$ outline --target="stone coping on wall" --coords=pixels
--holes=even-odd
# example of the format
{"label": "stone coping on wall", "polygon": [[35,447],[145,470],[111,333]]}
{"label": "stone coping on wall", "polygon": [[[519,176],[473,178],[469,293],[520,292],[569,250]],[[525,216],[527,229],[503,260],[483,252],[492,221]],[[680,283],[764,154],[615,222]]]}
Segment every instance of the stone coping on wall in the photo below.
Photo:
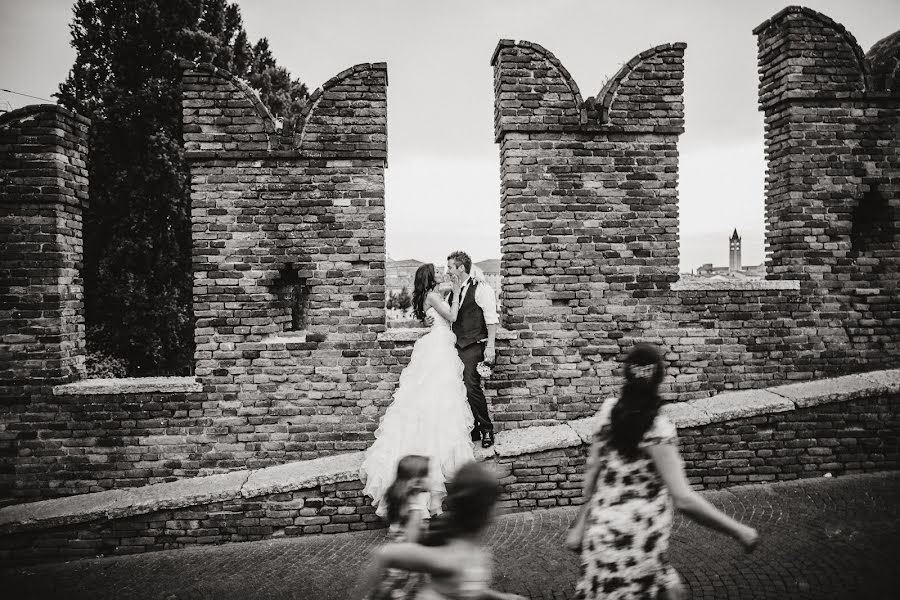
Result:
{"label": "stone coping on wall", "polygon": [[157,393],[202,392],[204,386],[194,377],[141,377],[137,378],[104,378],[86,379],[53,387],[53,394],[57,396],[64,395],[111,395]]}
{"label": "stone coping on wall", "polygon": [[742,291],[765,290],[800,290],[800,280],[791,280],[727,279],[725,280],[709,280],[677,281],[671,284],[671,291]]}
{"label": "stone coping on wall", "polygon": [[[427,327],[391,328],[377,334],[378,342],[407,343],[413,343],[431,330]],[[258,343],[266,345],[300,343],[307,342],[310,337],[309,332],[301,331],[291,331],[272,334],[261,339]],[[495,339],[502,340],[516,339],[516,332],[498,328]],[[327,340],[327,334],[319,334],[318,342]]]}
{"label": "stone coping on wall", "polygon": [[[133,488],[119,489],[9,506],[0,509],[0,535],[105,519],[114,519],[242,497],[247,498],[311,488],[326,484],[356,480],[365,453],[354,452],[253,470],[243,470]],[[713,397],[665,405],[661,411],[679,428],[698,427],[718,422],[810,407],[822,404],[848,401],[860,398],[900,392],[900,368],[784,385],[766,389],[726,392]],[[557,425],[528,427],[498,432],[494,447],[475,451],[479,460],[516,456],[549,450],[573,447],[589,443],[597,426],[596,415]]]}
{"label": "stone coping on wall", "polygon": [[307,331],[286,331],[284,332],[279,332],[268,335],[262,338],[258,343],[267,345],[271,344],[294,343],[303,343],[307,341]]}
{"label": "stone coping on wall", "polygon": [[[405,342],[414,342],[428,332],[430,328],[424,327],[417,327],[415,328],[391,328],[378,334],[378,340],[381,341],[402,343]],[[516,339],[517,335],[515,331],[499,328],[496,330],[496,340],[509,340]]]}

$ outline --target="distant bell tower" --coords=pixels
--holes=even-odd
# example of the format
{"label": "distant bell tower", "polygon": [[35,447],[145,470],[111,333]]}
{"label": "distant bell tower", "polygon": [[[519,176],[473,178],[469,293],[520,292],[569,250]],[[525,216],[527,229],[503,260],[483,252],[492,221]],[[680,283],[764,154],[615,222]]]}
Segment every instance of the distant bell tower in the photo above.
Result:
{"label": "distant bell tower", "polygon": [[733,272],[740,271],[742,267],[741,262],[741,239],[735,228],[734,232],[730,238],[729,249],[729,272]]}

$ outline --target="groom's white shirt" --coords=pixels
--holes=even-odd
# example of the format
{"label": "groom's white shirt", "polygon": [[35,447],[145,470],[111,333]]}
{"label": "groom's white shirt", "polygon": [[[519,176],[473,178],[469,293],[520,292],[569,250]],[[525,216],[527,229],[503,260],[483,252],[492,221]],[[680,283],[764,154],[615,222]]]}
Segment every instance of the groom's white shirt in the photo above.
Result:
{"label": "groom's white shirt", "polygon": [[[499,317],[496,310],[495,292],[485,281],[480,281],[475,289],[475,300],[482,311],[486,325],[495,325],[499,323]],[[473,278],[469,277],[461,288],[460,295],[460,305],[466,296]]]}

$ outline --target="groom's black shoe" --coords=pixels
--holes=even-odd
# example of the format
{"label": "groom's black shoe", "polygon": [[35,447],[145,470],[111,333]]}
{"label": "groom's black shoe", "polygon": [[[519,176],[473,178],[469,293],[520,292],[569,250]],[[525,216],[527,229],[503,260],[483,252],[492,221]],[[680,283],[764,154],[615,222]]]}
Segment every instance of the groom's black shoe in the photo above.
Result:
{"label": "groom's black shoe", "polygon": [[494,434],[493,430],[483,430],[482,433],[482,442],[481,444],[483,448],[488,448],[494,445],[495,440],[494,439]]}
{"label": "groom's black shoe", "polygon": [[471,439],[473,442],[477,442],[482,438],[480,430],[477,427],[471,430]]}

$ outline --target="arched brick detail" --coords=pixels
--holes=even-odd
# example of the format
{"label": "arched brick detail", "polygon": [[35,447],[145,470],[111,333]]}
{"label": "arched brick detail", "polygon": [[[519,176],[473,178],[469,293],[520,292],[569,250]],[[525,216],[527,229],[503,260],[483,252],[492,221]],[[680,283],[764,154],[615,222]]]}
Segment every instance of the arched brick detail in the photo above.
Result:
{"label": "arched brick detail", "polygon": [[866,63],[869,69],[869,75],[871,83],[870,88],[872,92],[882,92],[896,94],[900,93],[900,30],[875,43],[866,55]]}
{"label": "arched brick detail", "polygon": [[[800,281],[814,310],[821,311],[823,324],[816,332],[829,341],[829,352],[861,363],[876,359],[880,352],[897,352],[896,304],[900,282],[900,204],[896,201],[900,192],[900,91],[883,84],[896,73],[897,33],[882,41],[865,58],[855,39],[844,27],[824,15],[802,7],[788,7],[756,28],[760,79],[759,106],[764,115],[767,164],[766,193],[767,278]],[[829,320],[833,333],[827,336]]]}
{"label": "arched brick detail", "polygon": [[867,88],[867,64],[862,51],[853,35],[845,27],[822,14],[804,7],[792,6],[784,9],[754,29],[760,47],[759,62],[761,75],[760,84],[760,103],[766,105],[800,97],[810,98],[844,96],[864,93]]}
{"label": "arched brick detail", "polygon": [[183,70],[182,97],[184,146],[186,151],[216,152],[227,151],[268,151],[274,149],[271,137],[275,132],[275,120],[253,89],[232,74],[211,64],[197,64],[183,59],[180,64]]}
{"label": "arched brick detail", "polygon": [[550,51],[538,44],[525,41],[500,40],[491,58],[491,64],[494,68],[495,94],[495,136],[498,141],[504,133],[513,131],[524,132],[528,131],[539,132],[576,130],[585,123],[587,118],[580,90],[568,71]]}
{"label": "arched brick detail", "polygon": [[653,128],[684,128],[683,83],[683,68],[685,43],[670,43],[660,45],[642,52],[626,63],[614,76],[609,79],[597,95],[587,101],[589,118],[601,125],[635,126]]}
{"label": "arched brick detail", "polygon": [[387,159],[387,133],[386,88],[388,84],[386,63],[366,63],[356,65],[338,74],[312,93],[305,109],[299,133],[295,137],[295,148],[306,156],[315,157],[351,158],[362,156],[374,159]]}

